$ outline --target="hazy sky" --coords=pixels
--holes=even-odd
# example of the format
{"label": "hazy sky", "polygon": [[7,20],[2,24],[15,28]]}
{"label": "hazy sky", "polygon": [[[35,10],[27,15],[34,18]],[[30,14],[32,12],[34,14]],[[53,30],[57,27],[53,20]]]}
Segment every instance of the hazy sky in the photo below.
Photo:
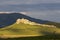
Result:
{"label": "hazy sky", "polygon": [[[17,6],[16,8],[15,6],[7,6],[7,5],[19,5],[19,4],[41,4],[41,3],[60,3],[60,0],[0,0],[0,10],[4,10],[5,9],[5,10],[13,10],[14,11],[14,10],[21,11],[19,9],[24,10],[25,9],[25,10],[31,10],[32,11],[33,8],[25,8],[25,7],[21,7],[21,8]],[[46,20],[51,20],[52,21],[60,22],[60,10],[58,10],[56,9],[56,10],[50,10],[47,7],[46,8],[44,7],[43,8],[48,9],[48,10],[45,11],[45,10],[44,11],[41,11],[39,10],[39,12],[38,13],[34,11],[36,13],[28,14],[37,18],[46,19]],[[54,7],[59,9],[60,7],[59,8],[58,7]],[[53,6],[52,8],[54,8]],[[38,10],[38,9],[35,9]],[[39,7],[40,8],[40,7]],[[36,14],[37,13],[37,14]],[[36,16],[37,16],[37,17]]]}
{"label": "hazy sky", "polygon": [[0,0],[0,5],[4,5],[15,4],[35,4],[46,3],[60,3],[60,0]]}

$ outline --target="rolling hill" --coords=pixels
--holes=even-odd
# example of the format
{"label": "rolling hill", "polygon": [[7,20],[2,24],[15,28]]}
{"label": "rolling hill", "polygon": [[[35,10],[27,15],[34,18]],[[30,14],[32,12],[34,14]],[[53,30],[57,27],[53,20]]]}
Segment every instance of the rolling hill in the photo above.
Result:
{"label": "rolling hill", "polygon": [[[19,13],[11,13],[11,14],[5,14],[4,12],[3,14],[0,14],[0,38],[14,38],[15,37],[45,36],[45,35],[56,35],[56,34],[60,34],[60,28],[58,28],[60,25],[59,25],[60,23],[50,22],[50,21],[45,21],[45,20],[36,19]],[[21,19],[19,20],[19,23],[17,23],[17,21],[18,19]],[[25,18],[23,19],[24,21],[22,21],[22,18]],[[31,24],[34,24],[34,25],[31,25]],[[39,24],[39,25],[36,25],[36,24]],[[53,27],[52,27],[53,24]],[[27,21],[28,20],[28,21]],[[21,21],[22,21],[22,22]],[[26,22],[26,23],[25,23]]]}
{"label": "rolling hill", "polygon": [[[2,38],[13,37],[11,38],[16,37],[24,37],[29,36],[27,37],[32,36],[42,36],[46,35],[55,34],[55,31],[58,31],[55,29],[59,29],[55,27],[48,27],[51,25],[47,26],[42,26],[45,24],[41,25],[33,25],[22,23],[16,24],[18,23],[15,23],[11,25],[4,28],[1,28],[0,31],[0,37]],[[59,33],[60,33],[60,32],[56,32]],[[52,30],[53,30],[53,31],[52,32]]]}

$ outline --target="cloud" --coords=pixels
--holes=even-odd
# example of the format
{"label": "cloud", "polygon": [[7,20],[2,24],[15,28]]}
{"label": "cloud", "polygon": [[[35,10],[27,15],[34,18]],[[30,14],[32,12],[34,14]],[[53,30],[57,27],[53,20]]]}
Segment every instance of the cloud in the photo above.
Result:
{"label": "cloud", "polygon": [[46,3],[60,3],[60,0],[0,0],[0,5],[5,5],[16,4],[35,4]]}

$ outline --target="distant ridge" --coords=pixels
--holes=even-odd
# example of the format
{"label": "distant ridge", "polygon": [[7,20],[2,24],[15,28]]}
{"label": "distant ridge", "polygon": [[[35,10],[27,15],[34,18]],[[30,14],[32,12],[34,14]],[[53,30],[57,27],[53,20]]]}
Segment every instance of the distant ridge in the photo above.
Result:
{"label": "distant ridge", "polygon": [[0,27],[4,27],[5,26],[10,25],[16,22],[16,21],[19,17],[20,19],[23,18],[27,19],[33,22],[40,23],[44,23],[48,21],[37,19],[33,18],[23,14],[19,12],[17,13],[18,12],[13,13],[15,12],[0,12]]}
{"label": "distant ridge", "polygon": [[[18,19],[24,18],[30,20],[32,22],[34,22],[42,24],[49,24],[50,22],[50,21],[43,20],[34,18],[28,16],[23,14],[23,12],[19,13],[21,12],[0,12],[0,28],[11,25],[16,22],[17,18]],[[53,23],[54,23],[56,22],[51,22]],[[55,23],[54,25],[56,25]],[[52,25],[53,25],[53,24],[52,23]]]}

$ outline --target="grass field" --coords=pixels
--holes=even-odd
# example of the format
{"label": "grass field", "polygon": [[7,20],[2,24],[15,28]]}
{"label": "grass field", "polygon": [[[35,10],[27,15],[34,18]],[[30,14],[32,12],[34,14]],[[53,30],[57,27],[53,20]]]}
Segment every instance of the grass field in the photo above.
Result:
{"label": "grass field", "polygon": [[49,38],[51,36],[52,37],[56,35],[60,35],[60,28],[54,27],[49,27],[38,25],[30,25],[21,23],[19,24],[14,23],[14,24],[11,25],[4,28],[0,28],[0,38],[13,38],[26,37],[36,37],[34,36],[38,37],[36,36],[41,36],[45,37],[47,34]]}

